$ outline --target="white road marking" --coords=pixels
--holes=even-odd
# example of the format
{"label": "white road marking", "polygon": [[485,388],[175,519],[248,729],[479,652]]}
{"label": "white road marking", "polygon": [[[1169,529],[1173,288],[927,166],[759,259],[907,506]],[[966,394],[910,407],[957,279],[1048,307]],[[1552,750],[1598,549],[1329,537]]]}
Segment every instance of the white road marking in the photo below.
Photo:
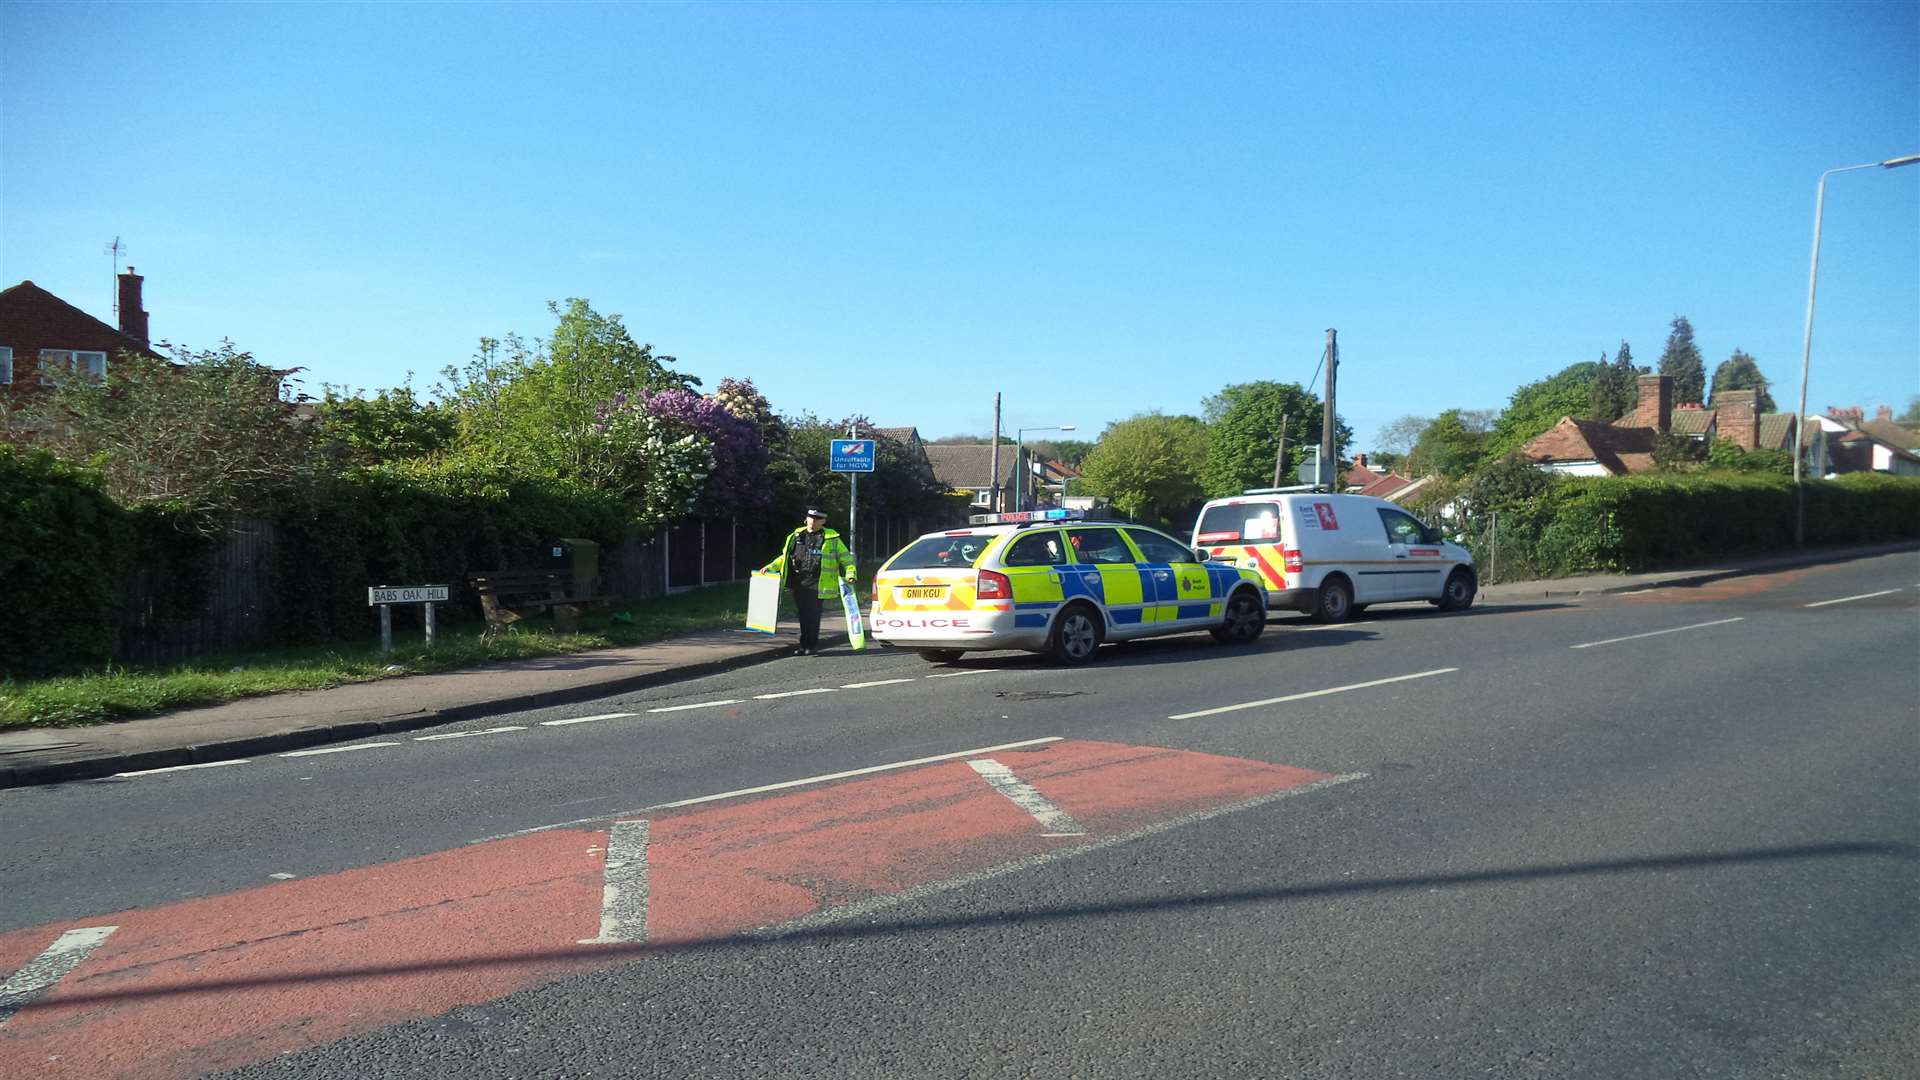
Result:
{"label": "white road marking", "polygon": [[828,693],[837,692],[837,688],[831,687],[818,687],[806,689],[782,692],[754,695],[755,700],[769,700]]}
{"label": "white road marking", "polygon": [[843,684],[839,689],[850,690],[862,689],[910,682],[915,680],[911,678],[893,678],[848,684]]}
{"label": "white road marking", "polygon": [[17,1012],[35,1000],[76,968],[103,942],[116,931],[117,926],[96,926],[65,931],[52,945],[0,984],[0,1025],[4,1025]]}
{"label": "white road marking", "polygon": [[1888,595],[1895,593],[1902,590],[1896,588],[1869,593],[1805,604],[1805,608],[1814,608]]}
{"label": "white road marking", "polygon": [[1731,618],[1653,631],[1616,638],[1573,645],[1569,649],[1581,649],[1673,633],[1722,625],[1743,621],[1744,617]]}
{"label": "white road marking", "polygon": [[650,824],[647,820],[614,821],[610,827],[604,867],[602,909],[599,934],[594,938],[579,940],[579,944],[615,944],[644,942],[647,938],[649,895],[648,849]]}
{"label": "white road marking", "polygon": [[284,753],[277,756],[284,757],[296,757],[313,756],[346,752],[375,748],[389,747],[401,745],[397,742],[376,742],[305,750]]}
{"label": "white road marking", "polygon": [[183,771],[228,766],[248,763],[251,759],[236,759],[223,761],[193,764],[125,772],[114,774],[114,778],[144,776]]}
{"label": "white road marking", "polygon": [[1084,835],[1086,831],[1076,820],[1048,799],[1030,784],[1020,778],[1007,766],[993,759],[977,759],[967,762],[987,783],[1017,806],[1032,816],[1047,830],[1043,835],[1051,837]]}
{"label": "white road marking", "polygon": [[294,879],[296,875],[289,873],[278,872],[267,875],[272,879],[281,881]]}
{"label": "white road marking", "polygon": [[932,882],[898,892],[822,911],[750,932],[746,936],[765,940],[786,937],[839,923],[862,920],[891,908],[960,889],[968,888],[1002,877],[1151,837],[1165,832],[1369,777],[1365,772],[1339,776],[1162,821],[1129,832],[1026,857],[947,880]]}
{"label": "white road marking", "polygon": [[562,726],[630,717],[638,714],[627,712],[619,712],[615,713],[601,714],[580,717],[566,718],[541,722],[541,726]]}
{"label": "white road marking", "polygon": [[994,673],[995,669],[968,669],[938,673],[924,676],[929,679],[942,678],[949,678]]}
{"label": "white road marking", "polygon": [[925,764],[1063,741],[1063,737],[1053,736],[966,750],[828,774],[655,805],[633,810],[602,814],[479,838],[468,843],[473,844],[484,843],[579,825],[596,823],[633,814],[705,803],[899,769]]}
{"label": "white road marking", "polygon": [[971,757],[986,753],[1038,745],[1061,741],[1063,737],[1046,737],[1030,740],[920,758],[811,777],[661,804],[646,808],[651,810],[668,809],[717,801],[777,790],[782,790],[954,759]]}
{"label": "white road marking", "polygon": [[739,699],[720,699],[709,701],[675,706],[654,708],[647,710],[649,714],[675,712],[725,706],[739,703]]}
{"label": "white road marking", "polygon": [[447,733],[419,737],[415,737],[414,741],[431,741],[446,740],[526,730],[523,726],[501,726],[484,730]]}
{"label": "white road marking", "polygon": [[1456,672],[1461,669],[1451,667],[1418,673],[1369,681],[1343,686],[1191,712],[1168,716],[1169,720],[1185,720],[1290,702]]}

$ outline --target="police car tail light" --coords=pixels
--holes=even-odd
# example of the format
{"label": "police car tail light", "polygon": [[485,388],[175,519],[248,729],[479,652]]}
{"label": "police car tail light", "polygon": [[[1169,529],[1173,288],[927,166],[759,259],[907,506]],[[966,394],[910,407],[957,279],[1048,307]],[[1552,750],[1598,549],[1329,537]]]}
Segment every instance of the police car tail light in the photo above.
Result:
{"label": "police car tail light", "polygon": [[1301,550],[1292,548],[1282,548],[1283,568],[1285,572],[1297,574],[1301,572],[1303,567]]}
{"label": "police car tail light", "polygon": [[1011,599],[1011,585],[1007,576],[998,572],[983,569],[978,574],[976,585],[976,598],[982,600],[996,599],[1001,600]]}

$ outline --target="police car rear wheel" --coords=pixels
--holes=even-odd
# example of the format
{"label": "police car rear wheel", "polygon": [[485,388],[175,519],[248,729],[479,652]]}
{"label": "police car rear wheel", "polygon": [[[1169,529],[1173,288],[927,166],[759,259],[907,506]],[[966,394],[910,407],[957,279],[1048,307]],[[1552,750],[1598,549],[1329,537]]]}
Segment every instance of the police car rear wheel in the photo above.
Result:
{"label": "police car rear wheel", "polygon": [[1353,615],[1353,603],[1351,587],[1343,577],[1332,576],[1323,581],[1318,591],[1318,598],[1313,614],[1315,620],[1322,623],[1337,623],[1345,621]]}
{"label": "police car rear wheel", "polygon": [[1222,643],[1242,644],[1251,642],[1263,632],[1265,624],[1265,613],[1257,599],[1249,593],[1243,591],[1235,594],[1228,602],[1222,626],[1211,630],[1213,638]]}
{"label": "police car rear wheel", "polygon": [[1102,635],[1099,619],[1091,609],[1084,607],[1074,607],[1061,614],[1056,622],[1049,649],[1050,655],[1059,662],[1072,665],[1080,665],[1092,660],[1097,653]]}

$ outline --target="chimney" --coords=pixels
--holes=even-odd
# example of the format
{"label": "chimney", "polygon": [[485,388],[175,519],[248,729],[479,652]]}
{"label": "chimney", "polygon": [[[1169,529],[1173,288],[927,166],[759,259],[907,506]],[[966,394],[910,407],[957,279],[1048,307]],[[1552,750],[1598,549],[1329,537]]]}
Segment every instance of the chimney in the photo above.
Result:
{"label": "chimney", "polygon": [[1884,404],[1877,407],[1875,417],[1875,421],[1890,422],[1893,420],[1893,411],[1889,405]]}
{"label": "chimney", "polygon": [[1645,374],[1638,377],[1638,402],[1635,415],[1636,426],[1652,428],[1660,434],[1670,433],[1673,402],[1673,386],[1671,377],[1666,375]]}
{"label": "chimney", "polygon": [[1717,421],[1720,437],[1728,439],[1743,450],[1752,450],[1757,447],[1758,423],[1756,403],[1757,392],[1753,390],[1725,390],[1714,396],[1713,404],[1717,414]]}
{"label": "chimney", "polygon": [[148,313],[142,308],[142,287],[143,277],[135,273],[135,268],[130,265],[118,278],[118,319],[121,332],[138,340],[144,345],[149,343]]}
{"label": "chimney", "polygon": [[[1359,453],[1356,457],[1356,466],[1363,469],[1368,468],[1367,455],[1364,453]],[[1886,418],[1891,419],[1890,410],[1886,410],[1889,414]]]}

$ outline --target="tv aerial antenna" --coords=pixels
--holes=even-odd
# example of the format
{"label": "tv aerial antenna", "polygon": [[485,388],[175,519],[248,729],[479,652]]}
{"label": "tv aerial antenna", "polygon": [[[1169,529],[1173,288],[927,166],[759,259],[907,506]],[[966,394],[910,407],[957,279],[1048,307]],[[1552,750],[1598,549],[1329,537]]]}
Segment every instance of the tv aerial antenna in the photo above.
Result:
{"label": "tv aerial antenna", "polygon": [[105,247],[103,252],[111,256],[113,264],[114,286],[114,296],[113,309],[117,318],[119,311],[119,297],[118,280],[121,260],[128,252],[128,247],[117,234],[110,244]]}

